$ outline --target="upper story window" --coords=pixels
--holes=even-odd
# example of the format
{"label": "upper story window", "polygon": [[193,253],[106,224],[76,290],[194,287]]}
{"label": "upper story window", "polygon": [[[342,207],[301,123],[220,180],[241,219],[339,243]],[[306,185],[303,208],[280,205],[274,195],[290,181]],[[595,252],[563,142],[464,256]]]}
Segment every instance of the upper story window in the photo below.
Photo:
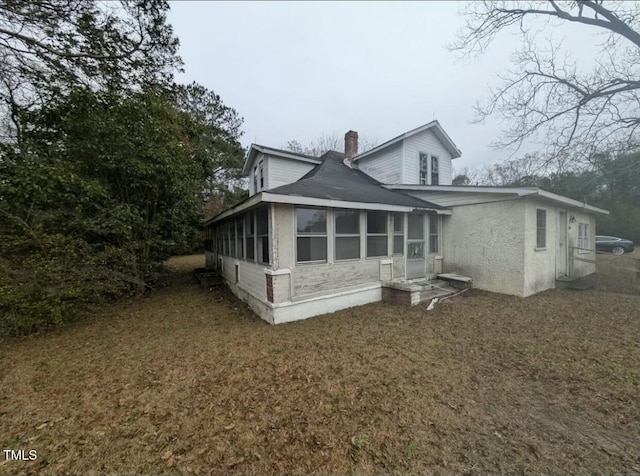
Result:
{"label": "upper story window", "polygon": [[439,183],[439,161],[438,157],[432,156],[431,157],[431,185],[438,185]]}
{"label": "upper story window", "polygon": [[426,185],[438,185],[440,181],[439,166],[439,158],[430,154],[420,153],[419,156],[419,165],[420,169],[419,178],[419,183]]}
{"label": "upper story window", "polygon": [[296,207],[296,262],[326,262],[327,258],[327,215],[325,209],[321,209],[301,207]]}
{"label": "upper story window", "polygon": [[264,164],[263,160],[260,160],[258,164],[259,182],[260,189],[261,191],[264,187]]}
{"label": "upper story window", "polygon": [[423,153],[419,154],[420,176],[420,184],[428,184],[428,155]]}
{"label": "upper story window", "polygon": [[256,164],[253,169],[253,193],[257,193],[258,191],[258,167]]}

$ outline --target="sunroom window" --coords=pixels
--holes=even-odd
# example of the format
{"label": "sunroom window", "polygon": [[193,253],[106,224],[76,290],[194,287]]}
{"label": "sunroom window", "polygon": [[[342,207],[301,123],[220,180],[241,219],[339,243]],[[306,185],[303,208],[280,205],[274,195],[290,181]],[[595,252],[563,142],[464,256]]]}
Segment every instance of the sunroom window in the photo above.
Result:
{"label": "sunroom window", "polygon": [[366,257],[374,257],[387,256],[388,252],[387,243],[388,243],[387,228],[387,213],[382,211],[367,211],[367,226]]}
{"label": "sunroom window", "polygon": [[327,258],[327,216],[326,209],[300,207],[296,207],[296,262],[326,262]]}
{"label": "sunroom window", "polygon": [[357,210],[336,210],[334,214],[335,218],[335,260],[360,259],[360,212]]}

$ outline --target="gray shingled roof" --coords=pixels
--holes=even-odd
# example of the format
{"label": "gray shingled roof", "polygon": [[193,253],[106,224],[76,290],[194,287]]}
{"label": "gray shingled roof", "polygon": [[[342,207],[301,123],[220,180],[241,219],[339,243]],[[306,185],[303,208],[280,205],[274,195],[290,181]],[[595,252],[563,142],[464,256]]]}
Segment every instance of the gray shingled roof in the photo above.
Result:
{"label": "gray shingled roof", "polygon": [[384,188],[382,184],[360,170],[353,169],[344,164],[344,154],[334,151],[329,151],[319,158],[322,162],[296,182],[268,190],[268,193],[293,196],[367,203],[377,203],[418,208],[442,210],[446,208],[397,191],[392,191]]}

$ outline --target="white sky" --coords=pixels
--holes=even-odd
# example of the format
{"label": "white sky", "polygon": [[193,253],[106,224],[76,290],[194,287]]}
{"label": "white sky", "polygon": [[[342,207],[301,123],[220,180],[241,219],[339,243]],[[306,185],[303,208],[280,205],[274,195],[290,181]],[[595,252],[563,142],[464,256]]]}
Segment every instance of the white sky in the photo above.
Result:
{"label": "white sky", "polygon": [[445,48],[462,24],[464,19],[457,14],[462,5],[456,2],[172,2],[169,20],[181,42],[180,53],[185,63],[185,74],[177,78],[184,82],[196,81],[219,94],[227,106],[235,108],[244,119],[242,143],[247,147],[251,142],[282,148],[288,140],[296,140],[304,145],[325,133],[342,135],[351,128],[361,136],[380,143],[437,118],[463,153],[454,163],[456,169],[480,166],[507,158],[509,154],[491,149],[488,145],[496,139],[501,127],[497,117],[484,125],[471,124],[473,105],[487,97],[489,85],[498,85],[497,75],[509,66],[510,53],[517,44],[517,38],[507,33],[498,38],[489,51],[476,61],[468,62],[459,59]]}

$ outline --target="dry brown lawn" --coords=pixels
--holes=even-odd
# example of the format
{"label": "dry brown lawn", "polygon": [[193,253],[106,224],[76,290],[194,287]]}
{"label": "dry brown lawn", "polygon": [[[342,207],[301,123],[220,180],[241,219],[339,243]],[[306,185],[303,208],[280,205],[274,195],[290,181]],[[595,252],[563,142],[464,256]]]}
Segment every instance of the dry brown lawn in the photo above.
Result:
{"label": "dry brown lawn", "polygon": [[589,278],[595,289],[603,291],[637,294],[636,279],[636,273],[634,270],[640,269],[640,247],[632,253],[616,256],[610,253],[597,253],[597,272]]}
{"label": "dry brown lawn", "polygon": [[191,280],[190,271],[203,263],[199,256],[175,259],[171,284],[138,300],[116,304],[71,327],[41,336],[0,341],[0,449],[37,450],[37,461],[6,461],[0,453],[0,474],[158,474],[447,473],[640,473],[640,297],[594,291],[550,291],[525,299],[474,291],[443,302],[429,313],[421,306],[410,309],[379,303],[274,328],[257,318],[226,290],[202,291]]}

